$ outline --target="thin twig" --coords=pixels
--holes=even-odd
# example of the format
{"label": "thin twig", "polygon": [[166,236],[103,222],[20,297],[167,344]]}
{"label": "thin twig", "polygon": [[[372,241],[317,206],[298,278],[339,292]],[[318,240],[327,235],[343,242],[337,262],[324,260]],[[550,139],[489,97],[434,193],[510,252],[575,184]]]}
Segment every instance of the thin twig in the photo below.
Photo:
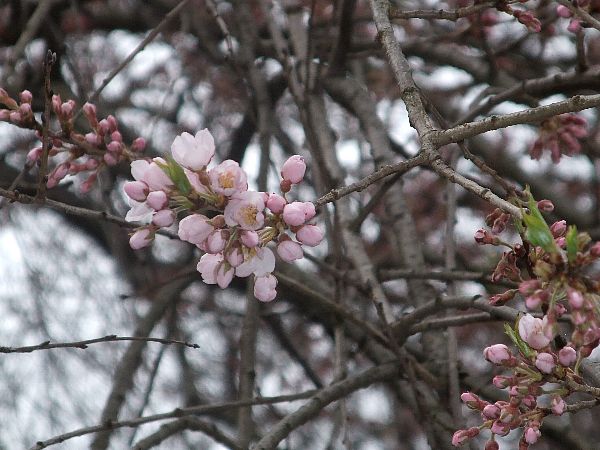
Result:
{"label": "thin twig", "polygon": [[46,195],[46,190],[48,163],[49,152],[50,148],[48,139],[50,122],[52,93],[51,88],[50,79],[52,68],[56,60],[56,54],[49,50],[48,49],[44,64],[44,86],[43,90],[44,104],[44,114],[42,118],[42,151],[40,168],[38,176],[38,185],[36,198],[44,199]]}
{"label": "thin twig", "polygon": [[[104,89],[135,57],[139,53],[151,42],[155,39],[158,34],[164,29],[169,22],[181,12],[184,7],[188,4],[190,0],[183,0],[173,8],[163,19],[136,47],[118,66],[113,69],[89,98],[87,102],[95,103]],[[76,120],[82,113],[83,109],[81,107],[75,115],[73,120]]]}
{"label": "thin twig", "polygon": [[177,340],[147,337],[123,337],[115,335],[108,335],[103,337],[93,339],[71,342],[52,343],[51,341],[46,341],[36,345],[19,347],[8,347],[0,346],[0,353],[29,353],[40,350],[47,350],[59,348],[68,348],[87,349],[89,345],[98,343],[122,341],[137,341],[154,342],[167,345],[175,344],[197,349],[201,347],[197,344]]}

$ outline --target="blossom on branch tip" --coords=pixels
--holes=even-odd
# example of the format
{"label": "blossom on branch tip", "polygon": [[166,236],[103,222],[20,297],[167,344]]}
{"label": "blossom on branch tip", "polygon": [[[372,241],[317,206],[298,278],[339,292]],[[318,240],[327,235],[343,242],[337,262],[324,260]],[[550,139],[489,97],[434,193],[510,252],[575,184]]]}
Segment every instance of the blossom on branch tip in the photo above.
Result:
{"label": "blossom on branch tip", "polygon": [[215,152],[215,147],[214,140],[211,134],[207,129],[199,130],[194,137],[189,133],[185,132],[175,138],[171,146],[171,151],[174,159],[182,166],[194,171],[199,170],[207,166],[210,162]]}
{"label": "blossom on branch tip", "polygon": [[485,358],[489,361],[494,364],[501,364],[512,359],[512,355],[510,351],[506,345],[502,344],[496,344],[491,346],[484,349],[483,353]]}
{"label": "blossom on branch tip", "polygon": [[540,350],[548,346],[551,340],[545,333],[545,328],[547,324],[547,316],[542,319],[538,319],[528,313],[520,318],[518,325],[519,336],[531,347],[537,350]]}
{"label": "blossom on branch tip", "polygon": [[267,274],[263,276],[256,277],[253,291],[255,297],[261,301],[265,302],[269,302],[275,299],[277,293],[276,292],[277,280],[272,274]]}
{"label": "blossom on branch tip", "polygon": [[301,182],[304,176],[306,169],[306,164],[303,157],[298,155],[293,155],[282,165],[281,175],[284,180],[287,180],[293,184],[296,184]]}
{"label": "blossom on branch tip", "polygon": [[227,196],[231,196],[236,193],[246,191],[248,187],[246,175],[237,162],[232,160],[226,160],[221,163],[209,171],[209,177],[212,189],[218,193]]}

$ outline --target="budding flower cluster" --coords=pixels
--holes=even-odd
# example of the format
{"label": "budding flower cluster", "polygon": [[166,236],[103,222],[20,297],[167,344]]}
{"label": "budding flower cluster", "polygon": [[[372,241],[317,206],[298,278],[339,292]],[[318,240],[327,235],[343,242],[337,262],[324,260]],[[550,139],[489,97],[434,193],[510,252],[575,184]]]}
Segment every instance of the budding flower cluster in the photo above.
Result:
{"label": "budding flower cluster", "polygon": [[[247,175],[236,161],[226,160],[209,169],[215,150],[214,138],[206,128],[193,135],[184,133],[176,137],[171,147],[172,161],[154,157],[153,161],[139,160],[131,162],[131,169],[134,180],[126,183],[124,189],[132,206],[125,220],[151,222],[137,230],[130,238],[130,247],[137,249],[149,246],[160,228],[171,226],[175,222],[177,213],[188,213],[178,224],[178,235],[181,240],[194,244],[204,253],[196,266],[204,282],[226,288],[234,278],[254,275],[254,296],[261,301],[272,301],[276,296],[277,279],[272,275],[275,267],[275,256],[268,244],[273,243],[280,258],[288,262],[303,258],[303,245],[316,246],[323,240],[323,231],[311,221],[316,215],[314,204],[310,202],[287,201],[286,195],[293,185],[302,182],[306,169],[304,159],[298,155],[291,156],[282,166],[281,194],[252,191],[248,190]],[[218,212],[210,217],[204,214],[208,211]]]}
{"label": "budding flower cluster", "polygon": [[538,137],[533,144],[529,151],[531,158],[536,160],[540,159],[545,148],[550,151],[552,160],[555,164],[559,162],[562,155],[572,156],[579,153],[581,149],[580,139],[587,137],[587,122],[581,117],[572,113],[557,116],[546,120],[541,124]]}
{"label": "budding flower cluster", "polygon": [[[98,121],[95,105],[88,103],[83,105],[82,110],[89,124],[91,131],[84,135],[75,132],[73,125],[77,104],[72,100],[62,101],[60,95],[54,94],[51,100],[52,111],[60,124],[60,131],[49,130],[48,155],[51,158],[61,154],[64,159],[49,172],[47,179],[47,188],[53,188],[68,175],[87,173],[87,178],[81,185],[81,190],[84,194],[92,188],[97,178],[99,170],[106,166],[113,166],[124,160],[128,161],[137,158],[137,154],[143,151],[146,145],[143,138],[136,138],[129,147],[124,144],[116,118],[111,115]],[[8,121],[20,127],[35,130],[38,139],[42,141],[43,125],[37,122],[31,107],[33,97],[30,91],[24,91],[19,94],[20,104],[11,98],[5,90],[0,87],[0,102],[10,109],[0,109],[0,120]],[[28,152],[27,163],[31,166],[39,163],[43,150],[40,145]]]}
{"label": "budding flower cluster", "polygon": [[[518,289],[510,289],[489,299],[492,305],[501,305],[521,296],[528,310],[542,310],[541,318],[528,313],[520,317],[515,328],[508,327],[507,333],[517,348],[517,353],[502,343],[485,347],[483,354],[486,360],[507,370],[510,374],[494,376],[493,383],[496,387],[508,390],[509,399],[491,404],[471,393],[464,393],[461,398],[469,408],[480,411],[483,421],[478,430],[489,429],[493,437],[486,443],[486,448],[498,448],[494,435],[503,436],[518,428],[523,429],[518,449],[526,449],[541,438],[540,426],[547,415],[561,415],[568,410],[565,398],[578,390],[586,391],[586,387],[576,388],[582,381],[578,371],[581,360],[589,355],[600,343],[600,313],[598,306],[600,283],[587,275],[588,267],[600,259],[600,243],[592,243],[589,234],[579,232],[563,220],[548,226],[540,212],[550,212],[555,208],[549,200],[535,202],[529,193],[529,201],[519,204],[523,209],[523,221],[516,226],[523,240],[522,244],[511,245],[499,240],[496,234],[505,230],[506,221],[501,210],[496,210],[486,217],[486,223],[493,231],[479,230],[474,236],[479,244],[504,245],[510,248],[502,257],[492,276],[492,280],[506,279],[518,283]],[[558,319],[570,312],[571,334],[566,343],[557,349]],[[477,434],[469,429],[456,431],[452,443],[459,445]],[[525,272],[532,278],[522,279]]]}

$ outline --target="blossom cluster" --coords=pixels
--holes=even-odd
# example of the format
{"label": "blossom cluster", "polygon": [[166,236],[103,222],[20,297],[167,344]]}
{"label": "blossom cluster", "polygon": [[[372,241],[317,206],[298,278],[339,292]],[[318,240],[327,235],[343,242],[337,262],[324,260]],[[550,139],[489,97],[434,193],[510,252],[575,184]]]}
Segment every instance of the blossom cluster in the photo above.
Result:
{"label": "blossom cluster", "polygon": [[[492,26],[499,22],[498,16],[494,9],[498,11],[503,12],[512,16],[519,22],[532,31],[536,32],[540,32],[542,28],[541,23],[530,11],[513,8],[508,2],[499,1],[496,5],[477,14],[468,15],[467,18],[479,31],[483,31],[483,35],[487,33],[487,28]],[[456,3],[459,8],[463,8],[472,6],[473,2],[469,0],[457,0]],[[520,3],[526,3],[526,0],[520,0]]]}
{"label": "blossom cluster", "polygon": [[[566,398],[581,387],[582,380],[579,374],[580,363],[600,344],[600,311],[598,307],[600,284],[588,275],[588,268],[600,258],[600,242],[593,243],[587,233],[579,233],[574,226],[568,227],[565,221],[558,221],[548,227],[540,211],[552,211],[554,205],[546,199],[536,203],[530,196],[529,202],[520,205],[523,209],[523,222],[514,222],[522,240],[521,244],[510,245],[498,237],[506,228],[510,217],[500,210],[493,211],[486,219],[486,224],[491,227],[491,231],[480,229],[475,236],[476,243],[508,247],[494,271],[493,279],[497,281],[503,279],[518,283],[518,289],[510,289],[489,299],[492,304],[501,305],[518,297],[523,299],[526,307],[531,312],[519,317],[514,327],[505,326],[506,332],[519,352],[514,353],[504,344],[493,345],[484,349],[484,356],[488,361],[509,371],[509,375],[498,375],[492,381],[496,387],[508,390],[509,400],[489,403],[469,392],[463,394],[462,399],[468,407],[480,411],[483,421],[480,426],[457,431],[453,438],[453,444],[457,446],[488,428],[493,435],[484,448],[498,449],[495,436],[504,436],[514,429],[523,428],[519,449],[526,449],[541,437],[540,427],[547,415],[562,415],[567,409]],[[566,341],[558,336],[558,320],[570,321],[570,335]],[[530,274],[526,280],[524,273]]]}
{"label": "blossom cluster", "polygon": [[155,158],[151,161],[139,160],[131,162],[131,170],[135,181],[126,182],[124,189],[132,206],[125,219],[131,221],[140,221],[148,223],[137,229],[130,239],[131,248],[138,249],[149,246],[160,228],[173,226],[178,214],[187,214],[178,224],[178,235],[181,240],[194,244],[204,253],[196,266],[204,282],[226,288],[235,276],[242,277],[254,276],[254,296],[261,301],[272,301],[276,296],[277,279],[272,275],[275,265],[275,256],[268,244],[273,243],[280,258],[288,262],[303,258],[303,246],[317,246],[323,238],[322,230],[311,221],[316,215],[314,204],[310,202],[288,201],[286,196],[293,186],[303,181],[306,169],[304,159],[298,155],[291,156],[283,165],[281,171],[280,194],[248,190],[247,175],[236,161],[226,160],[209,169],[215,150],[214,138],[205,128],[193,135],[186,132],[176,137],[171,146],[172,159]]}
{"label": "blossom cluster", "polygon": [[[91,130],[84,135],[74,131],[74,121],[76,117],[76,103],[72,100],[62,101],[60,95],[54,94],[51,99],[51,109],[58,121],[60,127],[59,131],[49,129],[48,155],[50,158],[62,155],[61,161],[48,173],[47,188],[55,187],[65,176],[86,173],[88,178],[81,184],[81,191],[86,194],[93,186],[102,167],[115,165],[122,161],[128,161],[139,158],[138,154],[144,150],[146,144],[144,139],[138,137],[128,146],[124,143],[116,118],[111,115],[99,120],[95,105],[88,103],[83,105],[82,110]],[[22,91],[19,96],[19,102],[9,96],[5,90],[0,88],[0,103],[6,106],[6,109],[0,109],[0,120],[9,122],[20,127],[35,130],[37,138],[42,142],[43,126],[36,118],[32,109],[33,96],[29,90]],[[43,151],[41,144],[28,152],[27,161],[30,165],[39,164]]]}
{"label": "blossom cluster", "polygon": [[553,117],[542,122],[540,128],[538,137],[530,148],[529,153],[532,159],[540,159],[544,149],[548,149],[551,154],[552,162],[558,163],[562,155],[572,156],[579,153],[581,149],[580,139],[587,137],[587,123],[585,119],[575,114],[570,113]]}
{"label": "blossom cluster", "polygon": [[[575,34],[579,32],[584,27],[588,26],[587,24],[577,17],[573,17],[573,14],[569,8],[563,5],[558,5],[556,8],[557,16],[570,19],[567,30]],[[574,7],[580,8],[591,14],[600,11],[600,1],[596,0],[573,0],[572,2]]]}

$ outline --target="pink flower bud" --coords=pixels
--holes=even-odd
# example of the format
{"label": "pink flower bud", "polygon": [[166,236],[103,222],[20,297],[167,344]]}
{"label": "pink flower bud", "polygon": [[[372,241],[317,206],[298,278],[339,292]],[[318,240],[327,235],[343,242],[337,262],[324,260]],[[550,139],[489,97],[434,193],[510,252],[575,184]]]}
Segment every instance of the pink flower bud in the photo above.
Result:
{"label": "pink flower bud", "polygon": [[280,214],[284,208],[287,203],[285,199],[281,196],[275,193],[271,193],[266,203],[266,207],[270,209],[272,213],[276,214]]}
{"label": "pink flower bud", "polygon": [[576,309],[580,309],[583,306],[584,302],[584,298],[582,294],[578,291],[572,288],[568,288],[567,291],[567,297],[568,301],[572,308]]}
{"label": "pink flower bud", "polygon": [[575,34],[581,31],[581,22],[577,19],[572,19],[569,24],[567,28],[568,31]]}
{"label": "pink flower bud", "polygon": [[467,429],[463,430],[459,430],[454,433],[452,440],[452,446],[460,446],[469,439],[478,435],[479,433],[479,428],[474,427]]}
{"label": "pink flower bud", "polygon": [[146,146],[146,142],[144,138],[140,137],[137,137],[133,142],[131,146],[131,150],[134,152],[143,152]]}
{"label": "pink flower bud", "polygon": [[41,157],[42,151],[42,147],[36,147],[28,152],[26,159],[27,159],[27,162],[32,163],[36,161]]}
{"label": "pink flower bud", "polygon": [[240,248],[239,247],[235,247],[227,253],[226,258],[228,262],[231,266],[235,268],[242,264],[244,260],[243,254]]}
{"label": "pink flower bud", "polygon": [[27,103],[24,103],[19,106],[19,112],[21,113],[22,117],[31,117],[33,114],[31,104]]}
{"label": "pink flower bud", "polygon": [[85,194],[89,192],[92,188],[97,178],[97,173],[93,173],[80,185],[80,189],[81,193]]}
{"label": "pink flower bud", "polygon": [[118,123],[116,118],[112,115],[108,115],[106,119],[107,122],[109,127],[109,132],[111,132],[111,133],[117,130],[118,126]]}
{"label": "pink flower bud", "polygon": [[248,247],[249,248],[253,248],[257,246],[260,240],[258,235],[255,231],[249,230],[243,230],[240,234],[240,240],[244,246]]}
{"label": "pink flower bud", "polygon": [[82,108],[85,115],[88,121],[93,128],[95,128],[98,123],[97,116],[96,106],[88,102],[86,102],[83,106]]}
{"label": "pink flower bud", "polygon": [[313,218],[316,214],[315,205],[311,202],[304,202],[302,203],[303,207],[305,216],[305,222],[306,222]]}
{"label": "pink flower bud", "polygon": [[64,118],[69,118],[72,116],[74,105],[70,102],[66,102],[61,105],[60,110],[60,115]]}
{"label": "pink flower bud", "polygon": [[563,236],[566,233],[567,229],[567,225],[565,220],[561,220],[554,223],[550,226],[550,230],[553,236],[556,238]]}
{"label": "pink flower bud", "polygon": [[111,141],[107,146],[107,150],[110,152],[115,154],[118,155],[122,152],[122,145],[120,142],[116,141]]}
{"label": "pink flower bud", "polygon": [[551,404],[551,408],[553,413],[557,415],[561,415],[566,411],[567,407],[566,402],[559,396],[557,395],[552,397]]}
{"label": "pink flower bud", "polygon": [[291,262],[295,260],[303,258],[303,253],[301,245],[291,240],[287,239],[280,242],[277,246],[277,253],[283,260],[287,262]]}
{"label": "pink flower bud", "polygon": [[535,366],[543,373],[549,374],[552,373],[556,365],[553,354],[548,353],[539,353],[536,359]]}
{"label": "pink flower bud", "polygon": [[151,191],[147,196],[147,204],[152,208],[157,211],[161,210],[168,205],[168,197],[164,191]]}
{"label": "pink flower bud", "polygon": [[568,7],[562,5],[558,5],[556,8],[556,12],[559,17],[565,18],[569,18],[573,15],[572,14]]}
{"label": "pink flower bud", "polygon": [[205,216],[198,214],[193,214],[180,221],[178,231],[178,235],[181,240],[198,245],[204,242],[215,228],[209,223],[209,219]]}
{"label": "pink flower bud", "polygon": [[61,113],[61,109],[62,101],[60,96],[56,94],[53,94],[51,102],[52,102],[52,106],[55,113],[55,114],[60,115]]}
{"label": "pink flower bud", "polygon": [[135,250],[140,249],[147,246],[151,244],[154,238],[154,234],[151,234],[150,230],[146,228],[142,228],[137,230],[131,237],[129,241],[130,247]]}
{"label": "pink flower bud", "polygon": [[57,185],[59,181],[63,179],[67,175],[69,170],[70,164],[68,161],[57,166],[51,174],[49,175],[47,183],[47,188],[51,188]]}
{"label": "pink flower bud", "polygon": [[97,132],[103,136],[109,133],[110,131],[110,126],[107,120],[106,119],[102,119],[98,124]]}
{"label": "pink flower bud", "polygon": [[102,142],[102,138],[95,133],[91,132],[90,132],[85,135],[85,140],[91,145],[95,146],[99,146]]}
{"label": "pink flower bud", "polygon": [[305,223],[305,205],[301,202],[293,202],[286,205],[283,210],[283,218],[286,223],[291,226],[297,226],[301,225]]}
{"label": "pink flower bud", "polygon": [[554,210],[554,206],[552,202],[549,200],[545,199],[537,202],[537,206],[540,211],[545,212],[551,212]]}
{"label": "pink flower bud", "polygon": [[558,354],[558,358],[561,365],[568,367],[575,363],[577,359],[577,353],[574,348],[570,347],[571,346],[566,346],[561,349]]}
{"label": "pink flower bud", "polygon": [[595,242],[591,247],[589,251],[591,256],[595,257],[596,258],[600,257],[600,242]]}
{"label": "pink flower bud", "polygon": [[152,223],[159,227],[168,227],[172,225],[175,219],[175,213],[168,209],[164,209],[156,212],[153,216]]}
{"label": "pink flower bud", "polygon": [[110,137],[112,141],[116,141],[117,142],[122,143],[122,136],[120,132],[118,131],[114,131],[111,135]]}
{"label": "pink flower bud", "polygon": [[12,111],[9,115],[9,119],[12,123],[16,124],[20,124],[22,121],[22,116],[20,112],[16,111]]}
{"label": "pink flower bud", "polygon": [[287,160],[282,166],[281,175],[284,180],[289,180],[292,184],[296,184],[301,182],[304,176],[306,169],[306,165],[303,157],[298,155],[294,155]]}
{"label": "pink flower bud", "polygon": [[33,98],[32,94],[29,90],[25,90],[20,93],[20,101],[23,103],[31,103]]}
{"label": "pink flower bud", "polygon": [[527,407],[532,409],[536,407],[537,405],[536,397],[532,395],[525,395],[521,400],[523,405],[527,406]]}
{"label": "pink flower bud", "polygon": [[524,439],[527,444],[535,444],[538,440],[541,435],[541,433],[539,429],[538,428],[528,427],[525,431],[524,435]]}
{"label": "pink flower bud", "polygon": [[471,392],[465,392],[461,394],[461,399],[470,409],[481,410],[486,406],[486,402],[484,402],[476,395]]}
{"label": "pink flower bud", "polygon": [[141,202],[145,201],[149,193],[148,187],[145,183],[138,181],[127,181],[124,186],[124,190],[127,196],[132,199],[136,201]]}
{"label": "pink flower bud", "polygon": [[485,358],[489,361],[494,364],[501,364],[512,359],[511,353],[507,346],[503,344],[496,344],[489,347],[486,347],[483,352]]}
{"label": "pink flower bud", "polygon": [[165,161],[160,158],[154,158],[152,163],[149,164],[146,168],[143,176],[140,180],[146,182],[152,191],[166,190],[166,191],[173,187],[173,182],[157,163],[165,164]]}
{"label": "pink flower bud", "polygon": [[485,407],[484,408],[482,412],[486,419],[490,420],[490,419],[494,420],[499,418],[501,410],[497,405],[493,404],[490,404]]}
{"label": "pink flower bud", "polygon": [[509,387],[512,383],[512,378],[506,376],[500,375],[493,377],[492,383],[497,387],[501,389]]}
{"label": "pink flower bud", "polygon": [[207,239],[207,249],[209,253],[215,254],[219,253],[223,251],[226,245],[227,241],[224,236],[223,232],[220,230],[216,230],[209,235]]}
{"label": "pink flower bud", "polygon": [[185,132],[175,138],[171,146],[171,151],[174,159],[182,166],[194,171],[199,170],[208,165],[214,155],[215,149],[214,139],[207,128],[197,132],[195,136]]}
{"label": "pink flower bud", "polygon": [[109,152],[105,152],[107,153],[104,153],[103,158],[104,162],[109,166],[115,166],[117,163],[118,165],[118,158],[114,156],[115,155]]}
{"label": "pink flower bud", "polygon": [[501,420],[497,420],[492,424],[491,428],[491,432],[500,436],[505,436],[510,432],[510,428],[509,424],[499,421]]}
{"label": "pink flower bud", "polygon": [[302,244],[314,247],[320,244],[324,236],[322,230],[318,226],[314,225],[303,225],[296,233],[296,237]]}
{"label": "pink flower bud", "polygon": [[265,302],[269,302],[275,299],[276,293],[277,279],[273,275],[269,274],[267,275],[258,277],[255,279],[254,290],[254,296],[259,300]]}

